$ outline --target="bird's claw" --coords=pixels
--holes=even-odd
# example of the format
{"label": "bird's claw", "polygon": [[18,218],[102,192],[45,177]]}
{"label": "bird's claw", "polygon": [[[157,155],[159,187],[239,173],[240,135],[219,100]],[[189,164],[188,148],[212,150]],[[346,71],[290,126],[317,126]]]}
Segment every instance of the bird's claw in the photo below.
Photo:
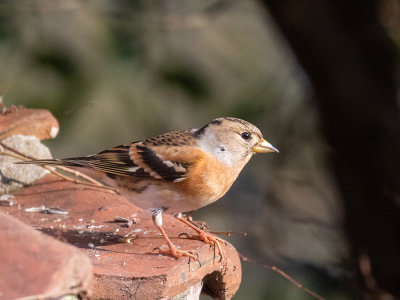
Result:
{"label": "bird's claw", "polygon": [[224,240],[212,235],[205,232],[200,232],[199,235],[191,235],[187,233],[181,233],[177,236],[180,238],[202,241],[208,245],[216,247],[220,256],[220,260],[221,262],[224,258],[223,251],[221,245],[221,243],[227,245],[227,242]]}
{"label": "bird's claw", "polygon": [[180,233],[178,236],[178,238],[187,239],[197,239],[192,237],[194,236],[187,234],[189,233]]}
{"label": "bird's claw", "polygon": [[171,248],[167,250],[163,250],[158,247],[157,247],[153,249],[153,252],[156,251],[160,254],[164,255],[168,255],[172,256],[177,259],[183,257],[183,256],[188,257],[195,260],[195,261],[199,261],[199,257],[197,252],[192,250],[185,251],[183,250],[179,250],[176,248]]}

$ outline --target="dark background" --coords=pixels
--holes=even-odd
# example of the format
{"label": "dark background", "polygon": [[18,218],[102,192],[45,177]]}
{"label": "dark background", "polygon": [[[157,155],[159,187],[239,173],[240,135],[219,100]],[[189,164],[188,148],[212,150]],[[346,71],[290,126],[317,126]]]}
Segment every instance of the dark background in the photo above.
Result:
{"label": "dark background", "polygon": [[[218,202],[196,212],[195,218],[204,220],[215,230],[246,231],[248,236],[236,235],[228,238],[243,255],[259,262],[277,266],[312,290],[329,299],[347,299],[366,296],[372,288],[363,285],[365,274],[359,268],[360,257],[370,257],[369,246],[353,238],[363,229],[373,231],[374,214],[353,216],[352,212],[363,209],[363,196],[348,196],[358,172],[369,172],[368,168],[357,169],[344,183],[340,181],[348,172],[339,167],[346,157],[345,167],[371,146],[357,165],[372,162],[375,146],[397,138],[396,134],[384,137],[386,133],[397,127],[396,78],[395,61],[400,25],[400,5],[394,0],[349,4],[339,1],[332,4],[328,1],[259,1],[175,0],[151,1],[105,0],[101,1],[3,0],[0,5],[0,91],[7,105],[16,104],[49,109],[59,120],[61,128],[58,138],[46,142],[56,158],[92,154],[109,147],[171,130],[201,126],[216,117],[229,116],[243,118],[259,127],[267,140],[280,150],[279,155],[258,155],[252,159],[228,194]],[[244,263],[242,285],[235,299],[312,299],[308,295],[277,274],[260,266]],[[364,103],[367,94],[373,107],[368,119],[362,118]],[[343,143],[362,133],[355,153]],[[386,178],[384,172],[375,174],[383,183],[392,180],[392,186],[399,184],[396,170],[393,178]],[[395,146],[387,161],[374,163],[377,168],[397,160]],[[377,90],[393,91],[388,94],[374,94],[377,77],[389,86],[378,84]],[[352,47],[358,36],[370,31],[375,33]],[[363,190],[363,184],[375,185],[376,180],[359,182],[356,190]],[[392,101],[385,111],[379,112],[385,97]],[[374,128],[386,120],[394,120],[375,133]],[[359,220],[357,227],[349,225],[349,220]],[[362,222],[366,217],[371,223],[371,229]],[[366,56],[365,48],[378,50]],[[341,131],[335,131],[333,124],[341,124]],[[355,125],[341,120],[359,120]],[[375,211],[380,202],[369,208]],[[398,249],[386,243],[385,248]],[[375,72],[383,76],[369,76]],[[379,282],[373,288],[385,285]],[[353,66],[360,59],[362,64]],[[388,205],[395,212],[397,207]],[[393,221],[399,216],[394,212]]]}

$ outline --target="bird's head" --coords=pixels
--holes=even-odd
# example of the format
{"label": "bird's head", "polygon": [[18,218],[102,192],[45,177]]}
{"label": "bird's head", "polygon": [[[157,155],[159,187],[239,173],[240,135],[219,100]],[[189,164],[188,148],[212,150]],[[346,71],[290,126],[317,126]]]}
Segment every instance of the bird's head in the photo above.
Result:
{"label": "bird's head", "polygon": [[231,166],[240,164],[245,165],[254,153],[260,153],[277,152],[279,151],[263,138],[261,131],[254,125],[246,121],[237,118],[227,117],[222,118],[217,118],[195,131],[195,135],[197,136],[199,145],[202,149],[209,152],[227,165]]}

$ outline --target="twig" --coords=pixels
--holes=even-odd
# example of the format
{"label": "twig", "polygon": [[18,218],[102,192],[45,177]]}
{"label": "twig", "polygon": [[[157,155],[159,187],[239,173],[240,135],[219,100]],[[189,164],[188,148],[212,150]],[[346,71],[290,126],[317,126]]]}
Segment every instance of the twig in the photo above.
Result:
{"label": "twig", "polygon": [[72,174],[76,177],[81,177],[87,180],[95,185],[100,187],[101,186],[105,186],[101,184],[101,183],[87,175],[75,170],[73,170],[67,167],[63,166],[57,166],[53,166],[59,169]]}
{"label": "twig", "polygon": [[210,231],[210,233],[218,235],[225,235],[229,237],[233,234],[239,234],[237,235],[247,236],[247,232],[233,231]]}
{"label": "twig", "polygon": [[233,234],[239,234],[237,235],[247,236],[247,233],[245,232],[233,231],[212,231],[205,222],[194,221],[191,215],[185,215],[186,220],[191,223],[191,224],[204,231],[208,232],[212,234],[219,235],[225,235],[229,237]]}
{"label": "twig", "polygon": [[[81,184],[89,186],[109,190],[118,193],[117,189],[112,187],[106,186],[102,184],[96,180],[87,175],[75,170],[69,168],[64,166],[53,166],[57,169],[63,170],[63,171],[71,174],[76,177],[73,179],[59,172],[54,170],[53,168],[46,165],[40,165],[40,166],[59,177],[63,179],[77,184]],[[6,145],[0,140],[0,146],[7,150],[12,152],[0,152],[1,155],[5,155],[9,156],[25,161],[32,160],[36,159],[28,155],[23,154],[16,150]],[[88,181],[88,182],[77,179],[77,177],[80,177]]]}
{"label": "twig", "polygon": [[319,300],[325,300],[325,298],[321,296],[304,286],[298,282],[285,272],[277,267],[262,263],[259,263],[239,253],[240,258],[244,261],[247,262],[254,264],[273,271],[285,278],[294,285],[305,292]]}

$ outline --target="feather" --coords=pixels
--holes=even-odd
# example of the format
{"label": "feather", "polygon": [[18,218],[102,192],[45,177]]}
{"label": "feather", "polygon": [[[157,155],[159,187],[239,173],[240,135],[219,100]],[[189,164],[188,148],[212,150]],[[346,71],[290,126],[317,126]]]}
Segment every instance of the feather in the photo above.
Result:
{"label": "feather", "polygon": [[144,171],[149,172],[153,176],[158,179],[162,179],[168,181],[176,182],[178,179],[183,180],[187,170],[188,165],[186,165],[176,162],[167,160],[163,160],[151,149],[145,146],[140,145],[136,145],[137,153],[140,157],[143,163],[149,167],[144,169]]}

